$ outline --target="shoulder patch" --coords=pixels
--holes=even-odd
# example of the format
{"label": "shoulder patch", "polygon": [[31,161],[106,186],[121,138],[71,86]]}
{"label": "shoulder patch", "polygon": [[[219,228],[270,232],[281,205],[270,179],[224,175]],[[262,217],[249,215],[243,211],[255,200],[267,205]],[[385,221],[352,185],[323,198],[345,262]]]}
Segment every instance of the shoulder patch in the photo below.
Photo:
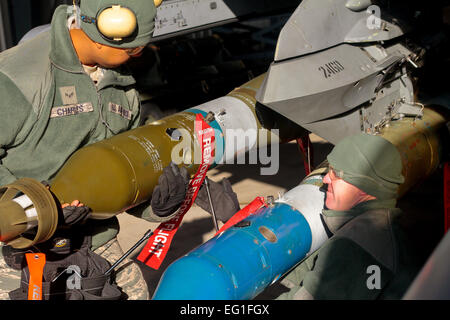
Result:
{"label": "shoulder patch", "polygon": [[132,113],[130,110],[126,109],[119,105],[114,103],[110,102],[108,108],[110,112],[117,114],[124,118],[128,120],[131,120],[132,118]]}
{"label": "shoulder patch", "polygon": [[61,96],[62,101],[64,105],[68,105],[77,104],[78,102],[77,97],[76,90],[75,86],[68,86],[64,87],[60,87],[59,89]]}

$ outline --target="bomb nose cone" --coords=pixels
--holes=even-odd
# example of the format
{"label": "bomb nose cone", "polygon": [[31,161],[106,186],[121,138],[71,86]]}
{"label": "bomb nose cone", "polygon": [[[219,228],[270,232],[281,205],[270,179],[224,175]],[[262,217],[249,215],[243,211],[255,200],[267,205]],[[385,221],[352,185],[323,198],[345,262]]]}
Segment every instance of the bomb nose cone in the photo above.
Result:
{"label": "bomb nose cone", "polygon": [[[18,249],[22,249],[47,240],[52,236],[56,229],[58,224],[58,210],[52,195],[43,184],[33,179],[27,178],[22,178],[10,184],[0,188],[0,241],[6,242],[13,247]],[[33,238],[24,237],[23,233],[30,229],[30,225],[35,227],[36,221],[38,226]],[[17,201],[17,197],[22,194],[27,196],[30,201],[28,204]],[[26,212],[31,209],[35,212],[35,217],[29,217]]]}

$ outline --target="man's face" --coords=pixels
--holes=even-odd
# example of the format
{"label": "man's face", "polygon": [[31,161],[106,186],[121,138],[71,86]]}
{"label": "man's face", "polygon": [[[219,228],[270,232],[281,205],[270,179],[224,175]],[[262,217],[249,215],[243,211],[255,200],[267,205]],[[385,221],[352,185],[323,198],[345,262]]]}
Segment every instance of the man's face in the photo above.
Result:
{"label": "man's face", "polygon": [[144,47],[140,47],[129,49],[124,49],[116,48],[104,45],[97,46],[96,59],[97,64],[105,68],[116,68],[125,63],[132,57],[137,57],[141,54]]}
{"label": "man's face", "polygon": [[339,211],[344,211],[348,210],[352,208],[357,204],[363,201],[366,201],[367,194],[358,188],[338,177],[336,175],[333,169],[330,168],[329,172],[325,176],[322,182],[328,185],[328,189],[326,195],[325,204],[328,209]]}

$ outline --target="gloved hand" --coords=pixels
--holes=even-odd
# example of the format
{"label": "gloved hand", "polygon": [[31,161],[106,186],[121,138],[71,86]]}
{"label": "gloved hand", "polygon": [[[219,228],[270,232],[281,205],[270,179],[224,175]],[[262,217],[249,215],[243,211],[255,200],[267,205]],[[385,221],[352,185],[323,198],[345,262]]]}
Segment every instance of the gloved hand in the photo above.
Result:
{"label": "gloved hand", "polygon": [[170,165],[163,169],[163,172],[158,180],[158,184],[155,188],[152,195],[151,204],[152,209],[155,214],[161,217],[169,216],[177,210],[184,201],[190,178],[186,168],[182,167],[181,169],[172,161]]}
{"label": "gloved hand", "polygon": [[[78,200],[74,200],[70,205],[67,203],[62,204],[61,209],[62,207],[62,215],[59,219],[60,226],[64,227],[68,227],[72,226],[76,224],[82,224],[91,216],[91,212],[90,208],[86,206]],[[40,182],[48,189],[50,188],[50,184],[46,179]]]}
{"label": "gloved hand", "polygon": [[[217,219],[225,223],[230,218],[237,212],[240,211],[240,207],[238,199],[236,193],[232,189],[231,183],[225,178],[219,183],[209,180],[209,187],[212,201],[214,209]],[[203,185],[198,193],[195,203],[203,209],[211,214],[212,213],[207,192],[205,185]]]}
{"label": "gloved hand", "polygon": [[63,221],[62,226],[72,226],[76,224],[80,224],[86,221],[90,217],[91,213],[91,209],[78,201],[78,200],[74,200],[70,205],[67,203],[62,205],[62,209]]}

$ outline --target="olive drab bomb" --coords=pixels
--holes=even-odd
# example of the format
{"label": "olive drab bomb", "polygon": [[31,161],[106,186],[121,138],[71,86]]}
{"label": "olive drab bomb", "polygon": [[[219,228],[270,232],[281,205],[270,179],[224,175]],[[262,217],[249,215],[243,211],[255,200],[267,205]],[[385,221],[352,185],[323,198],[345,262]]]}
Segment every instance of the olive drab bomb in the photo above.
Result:
{"label": "olive drab bomb", "polygon": [[[58,220],[58,211],[55,200],[47,188],[41,183],[32,179],[24,178],[16,181],[6,186],[0,188],[0,241],[5,242],[16,248],[26,248],[49,239],[53,235],[57,228]],[[27,236],[23,233],[37,225],[37,232],[32,236]],[[28,196],[28,200],[24,201],[17,196],[21,194]]]}
{"label": "olive drab bomb", "polygon": [[[25,248],[48,239],[53,233],[58,222],[56,213],[57,203],[69,203],[76,199],[92,209],[91,219],[107,219],[142,203],[150,198],[164,167],[168,166],[173,159],[173,151],[181,142],[190,141],[182,151],[183,162],[179,164],[185,166],[190,174],[194,174],[200,165],[195,160],[200,158],[195,152],[200,152],[194,126],[196,115],[201,114],[206,119],[210,119],[209,125],[215,130],[216,161],[213,167],[227,157],[232,158],[247,151],[271,144],[290,141],[303,133],[298,126],[287,132],[286,136],[278,136],[262,128],[255,114],[255,95],[265,76],[261,75],[225,96],[188,110],[171,115],[159,120],[87,146],[74,153],[51,181],[49,189],[38,181],[26,178],[18,180],[14,183],[0,188],[0,241],[5,242],[16,248]],[[252,145],[241,145],[234,147],[234,136],[226,134],[232,129],[242,130],[252,127],[258,135],[268,135],[267,139],[255,139]],[[26,231],[37,224],[38,235],[33,240],[27,239]],[[21,205],[14,201],[18,194],[28,195],[31,201]],[[189,137],[177,136],[181,132],[185,132]],[[31,209],[35,209],[33,214],[26,214]],[[12,219],[4,219],[9,215]]]}

